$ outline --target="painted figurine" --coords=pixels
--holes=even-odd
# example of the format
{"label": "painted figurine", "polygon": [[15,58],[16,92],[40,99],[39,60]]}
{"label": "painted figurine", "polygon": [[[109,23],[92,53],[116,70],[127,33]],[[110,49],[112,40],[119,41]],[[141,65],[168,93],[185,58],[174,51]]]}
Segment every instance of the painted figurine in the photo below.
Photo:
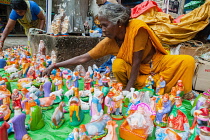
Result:
{"label": "painted figurine", "polygon": [[156,106],[157,110],[156,117],[156,121],[157,125],[162,122],[166,123],[168,121],[165,119],[163,119],[167,117],[167,112],[168,114],[171,110],[171,101],[169,100],[169,96],[168,94],[164,94],[160,100],[158,102]]}
{"label": "painted figurine", "polygon": [[177,95],[175,96],[181,96],[179,95],[184,94],[184,86],[182,80],[178,80],[177,84],[176,85]]}
{"label": "painted figurine", "polygon": [[40,86],[44,87],[43,88],[44,93],[44,97],[49,97],[51,92],[51,88],[52,84],[47,76],[45,76],[44,79],[44,84]]}
{"label": "painted figurine", "polygon": [[68,104],[69,104],[70,121],[70,125],[76,126],[80,124],[83,120],[84,119],[84,115],[82,111],[81,110],[81,102],[80,102],[78,89],[75,89],[75,96],[71,97]]}
{"label": "painted figurine", "polygon": [[131,114],[137,110],[137,106],[141,101],[140,102],[141,96],[140,92],[136,91],[134,92],[133,92],[130,102],[127,109],[127,113],[125,114],[128,114],[126,115]]}
{"label": "painted figurine", "polygon": [[[42,115],[42,111],[41,109],[38,105],[34,104],[34,106],[31,106],[30,111],[30,119],[28,123],[29,125],[29,129],[32,131],[42,129],[40,128],[44,127],[45,123],[43,118]],[[33,101],[31,100],[31,102],[35,102]]]}
{"label": "painted figurine", "polygon": [[111,70],[110,70],[109,66],[106,66],[106,69],[104,73],[106,77],[110,77]]}
{"label": "painted figurine", "polygon": [[90,90],[91,86],[92,78],[91,80],[90,73],[88,72],[86,72],[86,74],[84,78],[84,84],[85,88],[83,89],[87,90]]}
{"label": "painted figurine", "polygon": [[82,137],[83,136],[85,135],[88,136],[88,133],[84,124],[82,124],[81,126],[80,124],[79,135],[80,140]]}
{"label": "painted figurine", "polygon": [[62,77],[61,77],[59,72],[57,72],[55,77],[53,81],[53,82],[55,86],[55,91],[58,90],[62,89],[63,84]]}
{"label": "painted figurine", "polygon": [[75,88],[79,88],[79,81],[80,77],[79,76],[79,72],[77,70],[75,73],[74,71],[73,80],[74,84],[73,84]]}
{"label": "painted figurine", "polygon": [[42,107],[43,110],[43,107],[47,109],[51,109],[54,101],[56,98],[56,97],[57,96],[53,95],[49,97],[39,98],[40,102],[40,106]]}
{"label": "painted figurine", "polygon": [[115,110],[114,114],[116,115],[120,115],[123,116],[122,112],[122,108],[123,104],[122,102],[124,98],[124,96],[122,94],[122,90],[123,86],[122,83],[117,83],[117,87],[115,92],[114,93],[113,100],[115,103],[115,109],[113,110]]}
{"label": "painted figurine", "polygon": [[187,116],[188,116],[187,111],[183,105],[182,106],[182,101],[180,97],[178,95],[175,99],[175,104],[173,108],[172,109],[171,113],[169,115],[168,119],[168,123],[169,127],[175,130],[184,131],[189,131],[189,124]]}
{"label": "painted figurine", "polygon": [[42,55],[46,55],[46,48],[43,40],[40,40],[38,51],[38,53]]}
{"label": "painted figurine", "polygon": [[110,121],[112,120],[108,121],[106,127],[108,129],[108,133],[104,138],[103,136],[102,140],[118,140],[117,134],[116,131],[116,127],[118,127],[118,126],[115,121]]}
{"label": "painted figurine", "polygon": [[64,112],[63,108],[65,104],[64,102],[60,102],[59,106],[56,108],[51,118],[51,120],[53,124],[53,125],[50,126],[53,128],[58,128],[63,124],[65,120],[64,119]]}
{"label": "painted figurine", "polygon": [[154,78],[153,80],[152,76],[148,76],[147,80],[146,78],[145,87],[151,89],[152,89],[152,87],[154,83]]}
{"label": "painted figurine", "polygon": [[66,78],[66,86],[68,89],[69,91],[73,86],[72,76],[70,75],[69,74]]}
{"label": "painted figurine", "polygon": [[10,100],[11,92],[7,89],[6,85],[1,85],[0,88],[0,92],[5,95],[5,98],[3,98],[3,104],[6,105],[10,106]]}
{"label": "painted figurine", "polygon": [[0,140],[8,140],[8,134],[7,129],[9,129],[10,125],[5,121],[4,120],[4,115],[0,113]]}
{"label": "painted figurine", "polygon": [[22,96],[20,92],[19,94],[19,91],[16,89],[14,89],[11,97],[12,98],[13,108],[16,107],[22,108],[21,103]]}
{"label": "painted figurine", "polygon": [[105,102],[104,100],[105,105],[109,108],[107,108],[107,113],[110,114],[114,112],[114,109],[115,103],[112,98],[113,98],[114,94],[113,92],[109,92],[107,96],[105,98]]}
{"label": "painted figurine", "polygon": [[92,99],[91,106],[91,111],[90,113],[92,117],[91,120],[91,122],[98,120],[103,114],[102,104],[103,100],[102,101],[103,95],[103,94],[100,90],[96,90],[98,91],[94,92],[94,95]]}
{"label": "painted figurine", "polygon": [[12,122],[15,134],[15,139],[18,140],[23,140],[24,137],[28,137],[29,138],[28,140],[30,139],[30,137],[27,133],[25,126],[25,123],[26,115],[22,113],[23,114],[17,115],[12,119]]}
{"label": "painted figurine", "polygon": [[165,81],[163,76],[160,76],[160,78],[157,82],[156,85],[156,94],[159,95],[163,95],[164,93],[164,89],[166,85],[166,81]]}
{"label": "painted figurine", "polygon": [[67,136],[69,137],[64,140],[79,140],[79,129],[78,128],[74,128],[73,131],[74,132],[72,132]]}
{"label": "painted figurine", "polygon": [[4,116],[3,120],[4,119],[6,121],[10,118],[11,112],[10,108],[8,107],[10,106],[5,105],[1,105],[0,108],[0,114]]}
{"label": "painted figurine", "polygon": [[92,139],[95,135],[96,136],[99,138],[100,138],[100,135],[104,135],[105,134],[105,130],[104,129],[106,126],[107,122],[111,120],[111,118],[108,114],[104,114],[103,116],[96,121],[95,121],[85,124],[85,127],[87,131],[88,136],[92,137]]}

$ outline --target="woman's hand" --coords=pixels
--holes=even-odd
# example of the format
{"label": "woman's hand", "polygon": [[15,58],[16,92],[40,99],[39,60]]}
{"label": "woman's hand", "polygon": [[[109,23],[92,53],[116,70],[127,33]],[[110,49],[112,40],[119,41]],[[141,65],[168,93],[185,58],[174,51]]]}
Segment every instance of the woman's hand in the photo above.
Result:
{"label": "woman's hand", "polygon": [[4,51],[3,50],[4,42],[2,41],[0,41],[0,52]]}
{"label": "woman's hand", "polygon": [[50,76],[48,75],[50,75],[52,70],[54,69],[54,65],[51,65],[47,68],[46,68],[42,74],[42,78],[43,77],[46,75]]}

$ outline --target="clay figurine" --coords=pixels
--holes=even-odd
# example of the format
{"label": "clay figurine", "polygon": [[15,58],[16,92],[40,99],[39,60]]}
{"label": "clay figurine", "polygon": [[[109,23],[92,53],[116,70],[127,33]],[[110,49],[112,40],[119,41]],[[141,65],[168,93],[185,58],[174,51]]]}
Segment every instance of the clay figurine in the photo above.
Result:
{"label": "clay figurine", "polygon": [[54,101],[56,98],[56,97],[57,96],[53,95],[49,97],[39,98],[40,102],[40,107],[41,105],[42,109],[50,109],[54,106],[52,106]]}
{"label": "clay figurine", "polygon": [[108,129],[108,133],[104,138],[103,136],[102,140],[118,140],[117,134],[116,131],[116,127],[118,127],[118,126],[115,121],[110,121],[112,120],[108,121],[106,127]]}
{"label": "clay figurine", "polygon": [[32,131],[42,129],[40,128],[44,127],[45,123],[43,118],[42,115],[42,111],[40,107],[35,104],[33,105],[35,106],[31,106],[30,111],[30,119],[28,123],[29,125],[29,129]]}
{"label": "clay figurine", "polygon": [[86,72],[86,74],[84,78],[84,87],[85,85],[84,89],[86,90],[90,90],[91,86],[92,78],[91,80],[90,73],[88,72]]}
{"label": "clay figurine", "polygon": [[44,79],[44,84],[42,85],[44,93],[44,97],[49,97],[51,92],[51,88],[52,84],[47,76],[45,76]]}
{"label": "clay figurine", "polygon": [[160,78],[157,82],[156,85],[156,94],[159,95],[163,95],[164,93],[164,89],[166,85],[166,81],[165,81],[163,76],[160,76]]}
{"label": "clay figurine", "polygon": [[123,93],[122,95],[122,90],[123,86],[122,83],[117,83],[117,87],[115,92],[114,93],[113,100],[115,103],[114,111],[113,115],[111,115],[112,118],[116,120],[121,120],[123,118],[122,109],[123,104],[122,102],[124,98]]}
{"label": "clay figurine", "polygon": [[110,114],[114,112],[114,109],[115,103],[112,98],[113,98],[114,94],[113,92],[109,92],[107,96],[105,97],[105,101],[104,102],[107,107],[107,114]]}
{"label": "clay figurine", "polygon": [[177,93],[176,97],[177,96],[182,96],[184,93],[184,86],[182,80],[178,80],[178,81],[175,87],[176,87]]}
{"label": "clay figurine", "polygon": [[9,109],[9,106],[5,105],[1,105],[0,108],[0,114],[1,114],[5,117],[3,118],[6,122],[10,117],[11,113],[10,107]]}
{"label": "clay figurine", "polygon": [[68,89],[69,91],[71,89],[73,85],[72,76],[70,75],[68,75],[66,79],[66,86]]}
{"label": "clay figurine", "polygon": [[130,102],[127,109],[126,115],[127,115],[131,114],[137,110],[137,106],[140,102],[141,96],[140,92],[136,91],[135,92],[134,91],[130,100]]}
{"label": "clay figurine", "polygon": [[[56,96],[56,100],[54,100],[54,103],[60,103],[62,99],[62,94],[64,90],[62,89],[60,89],[56,91],[50,93],[50,96],[55,95]],[[58,97],[58,98],[57,99],[57,97]]]}
{"label": "clay figurine", "polygon": [[188,132],[189,130],[189,124],[188,120],[187,116],[188,118],[188,113],[184,106],[182,104],[182,100],[178,95],[175,99],[175,104],[172,109],[171,113],[169,114],[168,121],[168,126],[173,129],[176,130]]}
{"label": "clay figurine", "polygon": [[55,87],[55,91],[58,90],[62,89],[63,83],[62,79],[63,81],[62,77],[61,77],[59,72],[57,72],[55,78],[54,76],[54,80],[52,82],[54,83]]}
{"label": "clay figurine", "polygon": [[22,108],[21,103],[22,96],[20,92],[19,94],[19,91],[16,89],[14,89],[11,97],[12,98],[13,108],[16,107]]}
{"label": "clay figurine", "polygon": [[103,93],[99,90],[98,90],[94,92],[94,95],[91,102],[91,110],[90,115],[92,116],[91,121],[92,122],[98,120],[103,114],[102,104],[103,100],[102,101]]}
{"label": "clay figurine", "polygon": [[30,140],[30,136],[28,135],[25,127],[25,123],[26,115],[22,113],[22,114],[15,116],[12,120],[12,122],[15,134],[15,139],[18,140],[23,140],[24,136],[25,137],[29,138],[26,140]]}
{"label": "clay figurine", "polygon": [[73,79],[73,83],[74,81],[73,85],[75,88],[79,88],[79,80],[78,82],[79,78],[80,80],[79,73],[77,70],[75,73],[74,71]]}
{"label": "clay figurine", "polygon": [[81,104],[80,102],[78,89],[76,90],[75,91],[75,96],[71,97],[71,99],[69,101],[69,105],[70,121],[70,125],[75,126],[79,125],[83,120],[84,119],[84,115],[82,111],[81,110]]}
{"label": "clay figurine", "polygon": [[67,136],[69,137],[64,140],[79,140],[79,129],[78,128],[74,128],[73,131],[74,132],[72,132]]}
{"label": "clay figurine", "polygon": [[1,85],[0,88],[0,93],[1,93],[5,95],[5,98],[3,98],[3,104],[6,105],[10,106],[10,100],[11,92],[7,89],[6,85]]}
{"label": "clay figurine", "polygon": [[106,66],[106,69],[104,73],[106,77],[110,77],[111,70],[110,70],[109,66]]}
{"label": "clay figurine", "polygon": [[147,140],[148,135],[152,133],[154,126],[153,121],[152,119],[154,115],[152,110],[148,104],[143,103],[139,103],[138,106],[137,110],[132,114],[127,117],[125,121],[124,121],[120,127],[120,137],[123,139],[143,139]]}
{"label": "clay figurine", "polygon": [[168,115],[166,114],[169,113],[171,110],[171,101],[169,100],[169,96],[168,94],[164,94],[160,100],[158,102],[156,106],[157,110],[156,116],[156,120],[155,124],[161,127],[165,127],[167,123],[167,119],[166,119]]}
{"label": "clay figurine", "polygon": [[145,87],[151,89],[152,89],[152,87],[154,84],[154,78],[153,80],[152,76],[148,76],[147,80],[146,78]]}
{"label": "clay figurine", "polygon": [[4,120],[4,115],[0,113],[0,140],[8,140],[8,134],[7,129],[9,129],[10,125],[5,121]]}
{"label": "clay figurine", "polygon": [[91,122],[87,124],[85,124],[85,127],[87,131],[88,136],[89,136],[93,139],[99,139],[105,136],[107,133],[104,128],[106,127],[107,122],[111,120],[111,118],[108,114],[104,114],[103,116],[96,121]]}
{"label": "clay figurine", "polygon": [[88,136],[88,133],[84,124],[82,124],[81,126],[80,124],[79,135],[80,140],[81,139],[83,135],[84,136]]}
{"label": "clay figurine", "polygon": [[64,113],[63,110],[64,112],[63,108],[65,105],[65,103],[64,102],[60,102],[59,106],[56,108],[51,118],[52,124],[50,126],[53,128],[59,128],[64,122],[65,121],[64,117]]}
{"label": "clay figurine", "polygon": [[43,40],[40,40],[38,51],[39,54],[42,55],[46,55],[46,48]]}

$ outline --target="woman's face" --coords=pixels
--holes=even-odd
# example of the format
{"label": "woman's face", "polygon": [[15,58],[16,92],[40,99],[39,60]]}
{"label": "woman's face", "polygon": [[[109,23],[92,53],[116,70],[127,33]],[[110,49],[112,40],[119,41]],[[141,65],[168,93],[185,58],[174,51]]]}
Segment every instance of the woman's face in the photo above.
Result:
{"label": "woman's face", "polygon": [[103,33],[105,34],[105,36],[111,39],[114,39],[117,35],[119,31],[119,28],[117,24],[115,25],[111,22],[106,19],[107,18],[99,17],[99,21],[101,25]]}
{"label": "woman's face", "polygon": [[20,16],[24,16],[26,12],[26,10],[15,10],[18,15]]}

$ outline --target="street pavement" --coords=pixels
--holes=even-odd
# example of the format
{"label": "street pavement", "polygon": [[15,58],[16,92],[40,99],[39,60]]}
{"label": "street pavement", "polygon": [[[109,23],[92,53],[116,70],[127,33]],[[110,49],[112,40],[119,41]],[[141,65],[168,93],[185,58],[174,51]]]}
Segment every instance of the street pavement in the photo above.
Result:
{"label": "street pavement", "polygon": [[19,36],[17,37],[7,37],[4,43],[4,49],[9,48],[7,47],[12,47],[18,45],[28,45],[27,37],[25,36]]}

